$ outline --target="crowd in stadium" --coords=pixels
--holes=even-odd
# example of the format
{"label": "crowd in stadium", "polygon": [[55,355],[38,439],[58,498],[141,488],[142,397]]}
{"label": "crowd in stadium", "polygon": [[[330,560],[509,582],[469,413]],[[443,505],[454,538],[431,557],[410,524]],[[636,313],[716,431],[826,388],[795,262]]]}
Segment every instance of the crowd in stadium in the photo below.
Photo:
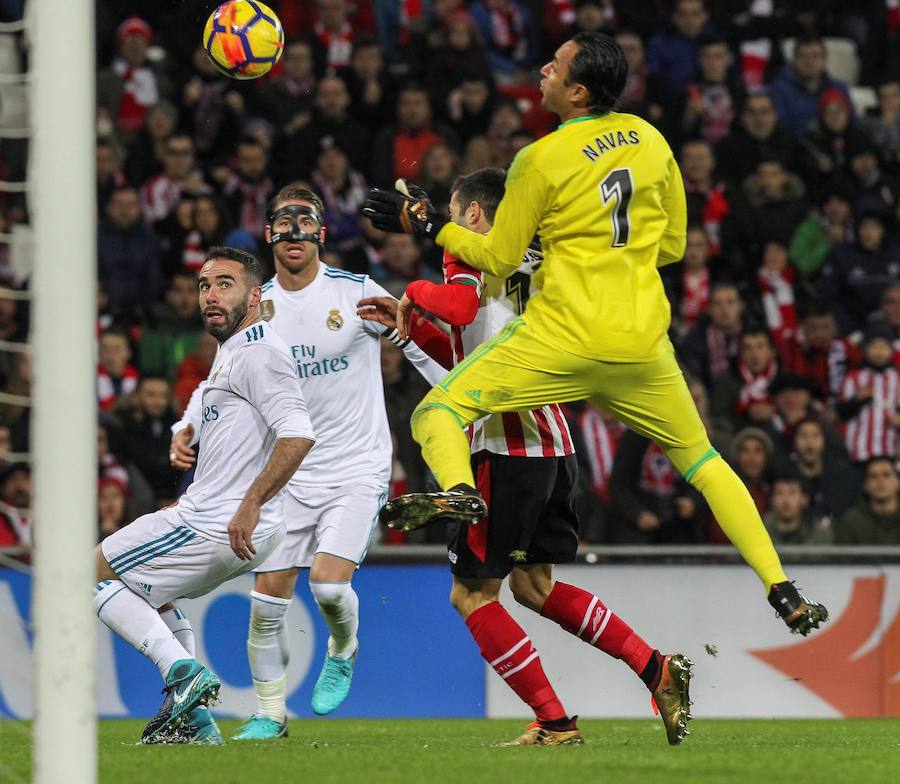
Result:
{"label": "crowd in stadium", "polygon": [[[706,3],[700,0],[286,0],[273,4],[285,27],[286,43],[279,66],[264,79],[241,83],[217,73],[198,43],[210,3],[146,4],[112,0],[98,4],[97,144],[99,537],[175,498],[188,480],[169,465],[170,428],[211,366],[217,342],[201,328],[195,276],[209,247],[222,244],[248,249],[271,261],[263,239],[268,200],[286,182],[305,181],[325,202],[326,263],[370,275],[398,297],[415,278],[440,279],[441,249],[408,235],[383,235],[359,214],[370,185],[389,187],[402,176],[424,187],[438,209],[446,209],[455,177],[483,166],[507,167],[518,150],[554,128],[554,117],[540,109],[539,68],[575,30],[601,30],[618,38],[631,69],[619,110],[642,116],[664,132],[682,169],[690,213],[685,260],[662,271],[672,308],[672,338],[713,442],[746,482],[776,544],[900,544],[900,482],[897,471],[900,394],[900,5],[896,0],[855,3],[765,0]],[[606,543],[718,543],[726,540],[701,499],[656,447],[590,405],[574,402],[567,407],[582,471],[583,541]],[[424,489],[430,478],[410,435],[409,416],[427,387],[399,350],[384,340],[382,366],[389,416],[396,440],[392,494]],[[6,461],[0,471],[0,544],[29,543],[29,465]],[[0,452],[28,452],[28,407],[0,404]],[[31,384],[28,353],[0,354],[0,383],[7,394],[27,395]],[[0,297],[0,340],[26,339],[29,320],[23,303]],[[0,194],[0,233],[27,222],[27,204],[12,194]],[[24,172],[24,146],[1,140],[0,180]],[[23,286],[8,263],[7,245],[0,243],[0,276],[5,286]],[[443,531],[428,528],[419,537],[440,542]],[[402,535],[384,531],[386,541],[403,541]]]}

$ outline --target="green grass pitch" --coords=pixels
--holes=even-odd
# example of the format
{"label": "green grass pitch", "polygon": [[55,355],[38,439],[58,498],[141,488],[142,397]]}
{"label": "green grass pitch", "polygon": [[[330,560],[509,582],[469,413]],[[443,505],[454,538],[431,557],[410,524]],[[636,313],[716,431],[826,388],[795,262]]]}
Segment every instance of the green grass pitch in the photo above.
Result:
{"label": "green grass pitch", "polygon": [[[750,782],[764,784],[863,784],[900,781],[900,720],[696,720],[691,723],[692,736],[679,748],[667,747],[661,722],[654,720],[597,720],[580,722],[586,745],[579,747],[535,748],[504,748],[496,745],[517,735],[524,722],[503,720],[338,720],[292,720],[289,739],[261,744],[229,743],[222,747],[140,746],[135,743],[144,722],[129,720],[100,722],[99,732],[99,779],[102,784],[169,784],[175,782],[222,784],[301,782],[312,784],[411,782],[427,784],[525,783],[557,784],[617,784],[621,782],[703,784],[710,782]],[[0,722],[0,782],[30,782],[30,726],[24,722]],[[236,721],[219,722],[226,737],[238,727]]]}

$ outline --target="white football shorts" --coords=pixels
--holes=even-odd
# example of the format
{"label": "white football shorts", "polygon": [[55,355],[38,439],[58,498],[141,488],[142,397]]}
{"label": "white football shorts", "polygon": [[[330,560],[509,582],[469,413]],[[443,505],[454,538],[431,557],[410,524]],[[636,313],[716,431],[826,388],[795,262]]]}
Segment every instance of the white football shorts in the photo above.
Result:
{"label": "white football shorts", "polygon": [[270,556],[284,537],[284,529],[280,529],[261,540],[253,539],[256,556],[248,561],[238,558],[228,545],[204,537],[183,522],[173,508],[144,515],[103,540],[101,550],[111,568],[132,591],[141,595],[155,608],[182,597],[192,598],[204,595],[223,583],[257,567]]}
{"label": "white football shorts", "polygon": [[272,556],[256,569],[257,572],[273,572],[295,567],[310,568],[316,553],[330,554],[359,564],[363,561],[378,524],[378,512],[387,499],[388,490],[386,486],[369,485],[355,483],[341,486],[292,488],[285,494],[284,507],[287,534]]}

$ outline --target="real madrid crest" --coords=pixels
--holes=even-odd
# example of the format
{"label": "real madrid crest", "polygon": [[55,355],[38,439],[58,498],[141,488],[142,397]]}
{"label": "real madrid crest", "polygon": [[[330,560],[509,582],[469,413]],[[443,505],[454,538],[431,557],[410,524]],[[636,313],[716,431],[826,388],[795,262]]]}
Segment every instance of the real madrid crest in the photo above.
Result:
{"label": "real madrid crest", "polygon": [[273,300],[262,300],[259,305],[259,309],[260,317],[267,322],[271,320],[275,313],[275,306]]}
{"label": "real madrid crest", "polygon": [[326,319],[326,325],[330,330],[336,331],[342,328],[344,321],[338,309],[330,310]]}

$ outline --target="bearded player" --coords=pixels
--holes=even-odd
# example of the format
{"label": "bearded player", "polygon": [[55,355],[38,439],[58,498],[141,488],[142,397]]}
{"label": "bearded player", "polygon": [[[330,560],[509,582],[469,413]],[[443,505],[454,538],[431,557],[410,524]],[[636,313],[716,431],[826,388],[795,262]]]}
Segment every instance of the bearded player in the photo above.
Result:
{"label": "bearded player", "polygon": [[[382,334],[402,347],[407,357],[432,384],[445,372],[409,340],[399,341],[396,331],[357,317],[357,300],[369,296],[388,297],[387,291],[367,277],[323,264],[318,254],[326,236],[320,197],[303,187],[286,186],[272,199],[265,231],[274,255],[276,275],[263,285],[259,312],[291,349],[312,420],[317,429],[317,445],[286,488],[285,509],[287,536],[273,555],[256,570],[248,639],[248,654],[258,707],[233,738],[237,740],[267,740],[286,736],[286,667],[290,656],[285,620],[301,567],[309,569],[309,586],[329,631],[328,650],[310,702],[315,714],[333,713],[348,696],[358,651],[359,599],[352,586],[353,574],[363,561],[378,521],[378,511],[386,499],[391,467],[392,445],[384,403],[380,359]],[[184,469],[194,460],[190,445],[198,414],[195,393],[182,421],[173,427],[174,464]]]}
{"label": "bearded player", "polygon": [[[500,589],[505,576],[518,603],[556,622],[583,641],[628,664],[649,689],[665,723],[669,744],[678,745],[688,733],[690,661],[680,654],[664,656],[650,646],[597,597],[577,587],[552,580],[553,564],[574,562],[578,543],[578,520],[575,508],[577,465],[568,426],[558,404],[529,411],[489,415],[468,428],[477,487],[489,508],[486,517],[473,526],[457,520],[448,547],[453,582],[450,598],[476,642],[484,659],[535,713],[535,719],[511,745],[548,745],[579,744],[583,741],[574,717],[568,715],[551,685],[529,637],[499,602]],[[393,327],[398,314],[416,343],[450,370],[522,313],[531,294],[537,290],[536,277],[543,261],[541,251],[530,246],[518,268],[506,279],[482,273],[444,252],[444,285],[423,281],[410,282],[399,304],[390,298],[361,300],[361,314]],[[504,190],[505,171],[484,168],[456,180],[451,193],[450,218],[457,225],[484,235],[489,231]],[[452,339],[425,320],[409,316],[413,308],[431,312],[452,326]],[[548,596],[541,591],[545,583],[553,584]]]}
{"label": "bearded player", "polygon": [[[638,117],[613,111],[627,79],[625,54],[613,38],[599,33],[580,33],[562,45],[542,70],[542,103],[562,120],[557,130],[521,150],[512,163],[494,225],[486,235],[468,231],[430,209],[427,200],[374,188],[363,211],[381,230],[413,232],[427,236],[472,266],[501,278],[515,271],[535,233],[540,236],[545,256],[541,271],[542,286],[522,315],[448,374],[424,399],[413,414],[413,434],[444,492],[402,497],[386,504],[382,519],[396,525],[418,525],[449,512],[479,519],[486,508],[476,489],[464,428],[487,414],[529,410],[549,403],[589,399],[638,433],[657,443],[684,477],[704,496],[718,523],[762,581],[772,607],[793,632],[805,635],[828,619],[827,608],[802,596],[788,579],[747,488],[710,443],[668,338],[670,309],[657,268],[683,258],[686,233],[686,208],[683,180],[668,144],[656,129]],[[540,591],[548,597],[553,585],[546,579]]]}

